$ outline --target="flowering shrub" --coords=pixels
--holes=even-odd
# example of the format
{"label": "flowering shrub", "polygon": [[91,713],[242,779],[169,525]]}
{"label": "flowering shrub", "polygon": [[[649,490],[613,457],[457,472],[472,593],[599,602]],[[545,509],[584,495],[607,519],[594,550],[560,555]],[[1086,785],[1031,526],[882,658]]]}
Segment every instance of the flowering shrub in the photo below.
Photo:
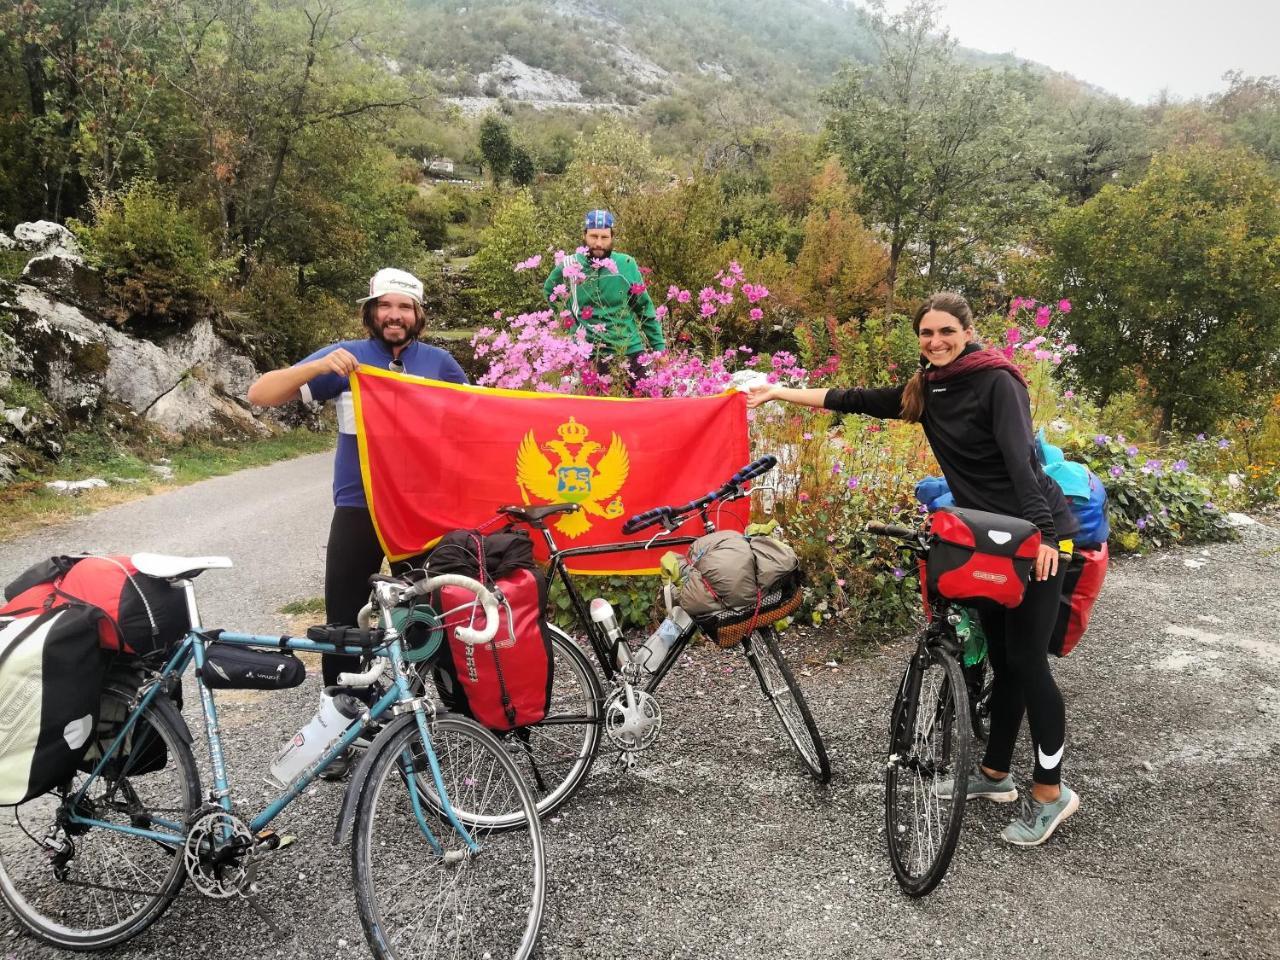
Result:
{"label": "flowering shrub", "polygon": [[1068,458],[1086,463],[1103,481],[1108,493],[1108,513],[1113,547],[1125,551],[1164,546],[1178,541],[1195,542],[1222,538],[1227,531],[1223,516],[1213,501],[1209,483],[1196,473],[1187,459],[1167,450],[1153,456],[1154,451],[1145,452],[1123,435],[1098,434],[1090,439],[1079,437],[1063,446]]}

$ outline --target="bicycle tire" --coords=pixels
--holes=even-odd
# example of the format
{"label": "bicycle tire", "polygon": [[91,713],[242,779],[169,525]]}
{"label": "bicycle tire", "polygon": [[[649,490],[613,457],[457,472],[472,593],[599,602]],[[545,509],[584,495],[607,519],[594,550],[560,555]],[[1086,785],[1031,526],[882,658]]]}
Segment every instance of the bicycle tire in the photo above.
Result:
{"label": "bicycle tire", "polygon": [[744,651],[766,697],[772,706],[802,763],[809,773],[821,784],[829,783],[831,773],[830,765],[824,742],[801,690],[778,645],[775,631],[770,626],[755,630],[743,640]]}
{"label": "bicycle tire", "polygon": [[[555,812],[578,791],[590,773],[600,745],[604,692],[590,662],[570,636],[559,628],[550,624],[553,676],[551,697],[547,715],[542,722],[499,735],[534,796],[538,816],[545,817]],[[493,826],[517,826],[524,822],[518,811],[512,811],[510,816]]]}
{"label": "bicycle tire", "polygon": [[[358,909],[370,948],[377,960],[403,960],[408,957],[437,956],[460,960],[525,960],[537,945],[545,901],[545,865],[540,824],[531,793],[500,742],[490,732],[464,717],[444,716],[431,721],[431,739],[454,811],[482,849],[473,855],[458,832],[443,815],[416,722],[404,725],[377,752],[357,807],[353,839],[353,875]],[[484,826],[490,803],[500,810],[518,806],[528,826],[527,830],[499,830]],[[418,825],[409,791],[416,791],[430,828],[441,849],[434,849]],[[401,770],[400,760],[411,757],[416,771],[411,778]]]}
{"label": "bicycle tire", "polygon": [[[966,688],[960,665],[951,655],[939,650],[928,650],[923,668],[913,658],[895,701],[886,776],[886,837],[890,861],[900,887],[912,897],[922,897],[934,889],[945,875],[955,851],[965,808],[971,747]],[[945,778],[952,781],[951,797],[945,800],[938,796],[938,786]]]}
{"label": "bicycle tire", "polygon": [[[87,772],[76,773],[68,793],[51,792],[4,811],[0,826],[0,896],[23,928],[44,942],[67,950],[88,951],[119,945],[142,932],[169,908],[186,877],[182,842],[170,845],[102,827],[77,827],[59,836],[73,845],[65,879],[56,878],[45,848],[36,841],[52,833],[66,795],[72,795],[88,778]],[[166,713],[149,704],[121,749],[125,759],[112,761],[84,798],[94,819],[144,827],[163,820],[181,835],[200,804],[199,775],[191,747]],[[105,753],[130,711],[134,691],[113,685],[103,687],[101,715],[96,732],[97,750]],[[155,759],[156,736],[167,751],[169,759],[160,769],[134,773]]]}

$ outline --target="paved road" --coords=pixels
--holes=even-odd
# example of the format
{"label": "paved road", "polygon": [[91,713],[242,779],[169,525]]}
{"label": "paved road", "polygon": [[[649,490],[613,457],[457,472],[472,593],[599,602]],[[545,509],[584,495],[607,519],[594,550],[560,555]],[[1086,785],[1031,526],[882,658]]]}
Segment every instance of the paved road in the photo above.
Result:
{"label": "paved road", "polygon": [[0,543],[0,586],[8,582],[34,561],[62,553],[89,552],[131,553],[145,551],[191,556],[224,555],[234,560],[233,570],[205,572],[197,582],[202,615],[206,625],[272,632],[285,628],[280,608],[288,602],[322,595],[325,546],[332,507],[332,453],[323,453],[252,469],[186,486],[165,494],[133,501],[50,527],[36,534]]}
{"label": "paved road", "polygon": [[[894,884],[884,855],[882,767],[888,708],[908,647],[855,647],[856,620],[836,630],[786,634],[787,657],[797,664],[833,761],[834,782],[820,789],[801,776],[740,654],[696,648],[662,688],[663,738],[630,775],[601,762],[580,795],[546,826],[550,894],[541,955],[547,960],[614,958],[1040,958],[1107,960],[1280,957],[1280,821],[1273,783],[1280,752],[1280,524],[1247,527],[1239,541],[1124,560],[1115,565],[1082,648],[1055,668],[1070,710],[1066,777],[1082,796],[1082,809],[1045,848],[1017,851],[997,839],[1010,810],[974,803],[948,880],[924,902],[905,899]],[[0,574],[54,548],[146,546],[227,552],[242,564],[233,574],[207,574],[211,609],[259,623],[288,599],[317,594],[328,474],[322,457],[217,480],[74,522],[57,535],[0,547]],[[301,841],[266,864],[261,879],[280,939],[244,904],[182,899],[151,930],[112,955],[120,960],[236,960],[368,957],[351,900],[349,850],[329,842],[342,786],[320,783],[288,810],[280,823]],[[229,692],[219,698],[235,787],[245,801],[263,799],[259,775],[275,749],[315,708],[318,679],[274,696]],[[0,919],[0,954],[48,960],[61,954],[13,935]],[[1026,781],[1026,743],[1015,759]]]}

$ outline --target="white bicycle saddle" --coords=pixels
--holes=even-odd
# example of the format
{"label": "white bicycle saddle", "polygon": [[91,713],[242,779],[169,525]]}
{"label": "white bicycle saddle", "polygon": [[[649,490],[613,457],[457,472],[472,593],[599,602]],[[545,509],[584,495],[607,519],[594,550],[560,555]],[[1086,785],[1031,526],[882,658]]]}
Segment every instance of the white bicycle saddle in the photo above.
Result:
{"label": "white bicycle saddle", "polygon": [[222,556],[184,557],[143,552],[134,554],[130,558],[135,567],[143,574],[161,578],[176,578],[186,575],[194,575],[206,569],[230,568],[234,565],[229,558]]}

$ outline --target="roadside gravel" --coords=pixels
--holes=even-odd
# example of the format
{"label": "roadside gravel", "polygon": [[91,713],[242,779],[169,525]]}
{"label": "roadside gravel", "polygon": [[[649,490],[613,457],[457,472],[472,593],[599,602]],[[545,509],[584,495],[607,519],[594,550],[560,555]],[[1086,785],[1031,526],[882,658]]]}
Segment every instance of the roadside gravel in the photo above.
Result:
{"label": "roadside gravel", "polygon": [[[830,787],[817,787],[802,775],[741,654],[700,647],[668,681],[660,698],[666,722],[660,742],[629,775],[615,769],[604,755],[580,795],[545,827],[550,883],[542,951],[545,958],[758,958],[859,957],[1280,958],[1280,822],[1269,784],[1280,755],[1280,530],[1274,521],[1245,528],[1239,541],[1116,562],[1080,650],[1055,666],[1068,703],[1067,779],[1082,797],[1082,810],[1043,849],[1013,850],[997,838],[1010,809],[973,803],[948,880],[925,901],[909,901],[896,888],[884,853],[881,765],[889,705],[909,647],[903,642],[855,653],[856,627],[787,635],[785,645],[827,740],[835,774]],[[368,957],[352,901],[348,847],[330,843],[343,786],[321,783],[286,811],[279,826],[300,841],[266,862],[262,900],[278,934],[246,904],[183,899],[143,936],[113,953],[114,957],[248,960],[261,957]],[[260,778],[272,753],[314,710],[320,681],[314,674],[300,689],[277,694],[225,693],[218,696],[236,790],[249,803],[266,797]],[[240,554],[316,541],[329,516],[323,511],[280,527],[233,519]],[[0,955],[47,959],[61,954],[14,935],[8,921],[0,922]],[[283,589],[262,584],[249,592],[261,606],[245,612],[246,626],[272,620]],[[239,607],[212,573],[201,578],[210,609]],[[0,577],[31,560],[0,544]],[[309,580],[280,601],[319,594],[320,557]],[[256,484],[268,495],[274,474]],[[1028,775],[1024,742],[1017,760]]]}

